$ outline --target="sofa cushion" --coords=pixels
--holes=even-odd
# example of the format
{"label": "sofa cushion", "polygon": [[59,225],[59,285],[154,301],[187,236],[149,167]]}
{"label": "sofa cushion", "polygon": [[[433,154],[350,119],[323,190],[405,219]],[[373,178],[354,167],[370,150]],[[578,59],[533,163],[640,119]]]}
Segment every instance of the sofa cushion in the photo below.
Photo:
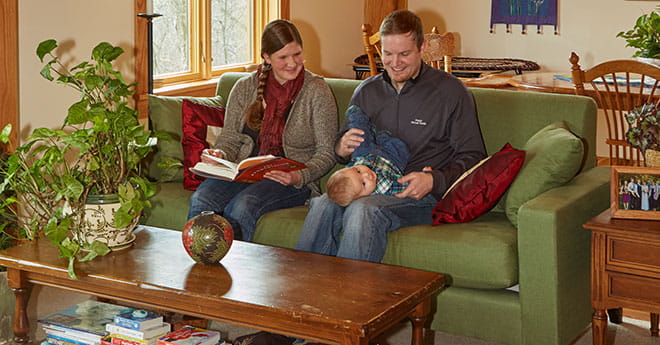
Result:
{"label": "sofa cushion", "polygon": [[156,165],[163,158],[169,158],[181,162],[183,161],[183,151],[181,143],[182,137],[182,103],[183,99],[187,99],[197,103],[218,107],[224,106],[224,102],[223,98],[219,96],[211,97],[196,97],[180,96],[176,97],[149,95],[149,111],[150,125],[153,130],[166,133],[171,136],[171,140],[158,140],[156,147],[155,153],[147,168],[149,177],[163,181],[183,181],[183,167],[176,170],[173,177],[169,177],[165,179],[161,179],[162,173],[162,169]]}
{"label": "sofa cushion", "polygon": [[153,207],[145,208],[139,224],[164,228],[181,231],[185,223],[189,207],[189,200],[194,191],[184,190],[182,182],[177,181],[173,182],[158,183],[156,186],[157,190],[156,194],[149,199]]}
{"label": "sofa cushion", "polygon": [[182,105],[182,138],[181,142],[183,151],[183,180],[184,188],[188,190],[196,190],[198,185],[205,179],[193,173],[189,169],[199,162],[202,151],[210,146],[210,143],[214,143],[217,141],[209,139],[209,136],[217,137],[217,133],[212,130],[215,128],[222,127],[224,122],[225,108],[209,106],[184,99]]}
{"label": "sofa cushion", "polygon": [[[456,286],[486,289],[496,289],[509,287],[518,283],[517,232],[503,213],[494,213],[490,212],[469,223],[443,225],[442,232],[430,225],[424,225],[404,228],[388,233],[388,244],[383,263],[445,273],[451,285]],[[305,218],[307,207],[302,206],[267,213],[259,219],[253,242],[287,248],[294,248]]]}
{"label": "sofa cushion", "polygon": [[522,166],[525,155],[524,151],[514,149],[508,142],[500,151],[482,160],[456,180],[432,210],[433,225],[438,225],[446,223],[459,223],[472,221],[492,208],[508,188]]}
{"label": "sofa cushion", "polygon": [[572,179],[579,171],[583,163],[584,151],[582,140],[569,131],[564,121],[558,121],[541,129],[529,139],[523,148],[526,153],[525,161],[518,175],[511,185],[505,196],[505,207],[506,215],[515,227],[518,222],[518,210],[523,204],[544,192],[556,187],[563,185]]}

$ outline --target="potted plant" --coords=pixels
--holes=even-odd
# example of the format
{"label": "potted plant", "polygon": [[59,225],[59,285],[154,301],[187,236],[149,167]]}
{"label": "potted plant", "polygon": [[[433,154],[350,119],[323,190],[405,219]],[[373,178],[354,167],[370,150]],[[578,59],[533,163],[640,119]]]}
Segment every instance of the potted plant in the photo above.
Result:
{"label": "potted plant", "polygon": [[633,147],[639,149],[644,156],[647,165],[652,166],[660,166],[660,115],[658,112],[658,104],[645,104],[631,110],[625,117],[629,127],[626,132],[626,141]]}
{"label": "potted plant", "polygon": [[657,59],[660,55],[660,15],[657,11],[660,7],[659,5],[657,8],[650,13],[644,14],[637,19],[633,28],[627,31],[619,32],[616,37],[620,37],[625,39],[627,43],[626,47],[632,47],[637,49],[632,56],[644,59]]}
{"label": "potted plant", "polygon": [[[38,128],[10,155],[3,172],[6,178],[0,186],[0,192],[11,190],[15,196],[5,198],[1,211],[16,216],[25,238],[33,239],[43,235],[58,247],[61,256],[69,259],[69,275],[75,279],[74,264],[76,260],[89,260],[109,252],[118,231],[132,231],[143,209],[150,206],[148,198],[154,194],[155,187],[141,172],[141,161],[153,150],[150,141],[158,135],[148,130],[138,121],[137,112],[128,105],[129,97],[133,95],[135,84],[127,84],[119,71],[113,68],[112,62],[123,53],[123,49],[103,41],[92,49],[91,61],[85,61],[67,69],[53,53],[58,43],[53,39],[40,42],[36,54],[44,64],[40,74],[45,78],[75,89],[80,93],[80,100],[69,107],[67,115],[60,129]],[[117,201],[117,206],[109,209],[112,213],[109,221],[104,218],[108,199]],[[8,143],[11,127],[7,126],[0,134],[0,141]],[[132,240],[124,235],[122,245]],[[105,230],[106,221],[115,229]],[[98,218],[90,221],[90,215]],[[97,231],[106,231],[100,235]]]}

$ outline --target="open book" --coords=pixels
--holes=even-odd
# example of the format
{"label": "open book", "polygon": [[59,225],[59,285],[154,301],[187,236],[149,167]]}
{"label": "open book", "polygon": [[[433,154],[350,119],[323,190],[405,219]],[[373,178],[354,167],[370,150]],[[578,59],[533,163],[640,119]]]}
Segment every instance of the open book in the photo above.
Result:
{"label": "open book", "polygon": [[189,170],[202,177],[223,179],[247,183],[253,183],[263,179],[265,173],[276,170],[289,172],[306,168],[306,165],[283,157],[278,157],[270,155],[251,157],[244,160],[238,163],[231,162],[224,159],[208,155],[203,155],[221,164],[218,165],[200,162]]}

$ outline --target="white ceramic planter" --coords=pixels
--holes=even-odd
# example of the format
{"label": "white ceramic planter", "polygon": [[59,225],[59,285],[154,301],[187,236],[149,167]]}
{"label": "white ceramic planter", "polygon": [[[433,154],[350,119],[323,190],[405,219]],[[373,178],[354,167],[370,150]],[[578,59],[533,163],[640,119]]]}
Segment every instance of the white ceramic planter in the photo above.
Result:
{"label": "white ceramic planter", "polygon": [[90,243],[96,240],[107,244],[111,249],[116,250],[122,249],[128,247],[135,239],[133,231],[139,221],[139,216],[135,218],[130,226],[123,228],[116,228],[114,225],[114,211],[120,208],[119,198],[115,195],[100,195],[98,196],[88,196],[88,201],[85,210],[84,226],[81,232],[81,241]]}

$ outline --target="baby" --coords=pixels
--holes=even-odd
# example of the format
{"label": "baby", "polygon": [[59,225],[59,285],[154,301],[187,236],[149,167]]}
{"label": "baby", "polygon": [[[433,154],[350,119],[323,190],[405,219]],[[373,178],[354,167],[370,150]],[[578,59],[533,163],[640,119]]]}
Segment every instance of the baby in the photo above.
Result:
{"label": "baby", "polygon": [[352,201],[365,196],[374,194],[393,195],[403,191],[408,184],[397,183],[397,179],[403,176],[403,172],[410,154],[406,144],[386,131],[376,131],[370,120],[359,107],[354,105],[348,108],[346,115],[346,128],[357,128],[364,131],[363,141],[352,154],[351,160],[346,167],[335,172],[329,179],[327,185],[327,193],[329,198],[339,205],[348,206]]}

